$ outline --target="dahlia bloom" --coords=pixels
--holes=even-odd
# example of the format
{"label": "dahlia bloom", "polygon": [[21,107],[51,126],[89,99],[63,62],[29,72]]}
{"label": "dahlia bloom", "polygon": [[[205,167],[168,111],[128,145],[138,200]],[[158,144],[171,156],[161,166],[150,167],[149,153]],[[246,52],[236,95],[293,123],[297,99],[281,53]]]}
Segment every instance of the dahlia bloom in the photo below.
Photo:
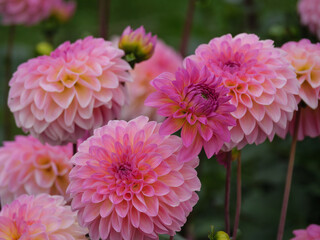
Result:
{"label": "dahlia bloom", "polygon": [[53,145],[63,144],[67,142],[75,142],[89,131],[106,124],[111,119],[119,117],[121,107],[125,102],[125,88],[121,83],[132,80],[128,71],[132,68],[121,58],[124,54],[122,50],[112,47],[110,42],[104,40],[88,37],[83,40],[79,40],[72,44],[65,42],[48,56],[37,57],[19,66],[9,83],[10,87],[8,103],[10,109],[13,113],[18,127],[22,127],[24,131],[28,131],[43,142],[48,142]]}
{"label": "dahlia bloom", "polygon": [[152,120],[160,121],[164,118],[156,114],[156,110],[153,108],[145,106],[144,102],[148,95],[154,91],[154,88],[150,85],[150,81],[156,77],[163,72],[167,72],[174,73],[178,68],[182,66],[182,57],[173,49],[158,39],[153,56],[148,60],[141,63],[135,65],[135,68],[131,72],[133,79],[133,83],[128,83],[128,94],[130,98],[129,105],[126,105],[122,110],[122,119],[130,120],[140,115],[148,116]]}
{"label": "dahlia bloom", "polygon": [[47,194],[39,194],[41,195],[33,196],[23,195],[18,198],[9,205],[5,205],[0,213],[0,239],[7,240],[16,240],[14,239],[27,240],[51,239],[60,240],[75,240],[73,239],[85,240],[86,229],[80,227],[77,221],[76,213],[71,211],[71,207],[66,205],[62,196],[51,196]]}
{"label": "dahlia bloom", "polygon": [[[320,43],[313,44],[307,39],[303,39],[298,42],[289,42],[283,45],[282,49],[288,53],[287,58],[295,69],[300,86],[299,95],[298,99],[303,101],[302,107],[300,109],[301,113],[298,134],[298,140],[303,140],[305,136],[315,137],[320,135],[320,109],[319,105],[320,95]],[[292,121],[289,126],[291,134],[293,134],[294,126],[294,121]]]}
{"label": "dahlia bloom", "polygon": [[230,141],[230,132],[228,128],[235,125],[235,121],[232,117],[230,113],[235,110],[235,107],[229,103],[231,96],[225,96],[230,91],[225,87],[221,85],[221,79],[217,78],[204,67],[200,70],[191,60],[186,60],[186,69],[181,68],[174,74],[168,73],[164,73],[160,75],[151,82],[152,85],[157,91],[151,94],[146,100],[145,105],[158,108],[158,114],[167,117],[161,126],[160,133],[165,135],[170,134],[182,129],[181,133],[184,149],[179,156],[179,160],[186,161],[199,154],[203,146],[208,158],[211,158],[213,154],[218,153],[224,143]]}
{"label": "dahlia bloom", "polygon": [[260,40],[255,34],[240,34],[234,37],[229,34],[221,37],[212,39],[209,43],[200,45],[196,50],[195,55],[188,58],[195,60],[200,65],[206,65],[210,71],[214,73],[217,77],[221,77],[223,85],[230,89],[229,96],[232,96],[231,103],[238,108],[231,114],[235,118],[237,123],[235,127],[231,128],[231,139],[230,143],[226,143],[223,148],[224,151],[229,151],[234,147],[241,149],[247,144],[260,144],[268,137],[271,142],[275,134],[281,135],[286,131],[287,123],[292,119],[294,110],[297,110],[297,102],[294,95],[298,94],[299,87],[294,70],[285,57],[287,53],[280,49],[274,48],[272,40]]}
{"label": "dahlia bloom", "polygon": [[0,148],[0,197],[2,205],[9,203],[22,194],[33,194],[46,193],[54,195],[61,195],[66,197],[66,190],[69,183],[69,179],[68,175],[72,167],[71,161],[70,160],[72,156],[72,145],[62,146],[56,146],[44,145],[32,136],[17,136],[13,142],[4,142],[4,146]]}
{"label": "dahlia bloom", "polygon": [[51,11],[51,15],[55,16],[60,22],[67,22],[74,14],[76,7],[76,2],[74,1],[67,1],[67,2],[64,0],[55,0],[53,7]]}
{"label": "dahlia bloom", "polygon": [[20,24],[27,25],[32,25],[36,24],[45,19],[49,17],[53,4],[55,0],[36,0],[38,1],[30,0],[0,0],[0,14],[2,17],[2,23],[5,25],[16,25]]}
{"label": "dahlia bloom", "polygon": [[176,136],[165,136],[159,134],[160,124],[153,121],[149,122],[147,117],[141,116],[128,122],[116,120],[110,122],[105,126],[95,130],[93,135],[80,145],[77,153],[73,156],[72,161],[75,166],[70,173],[70,183],[68,191],[73,199],[71,205],[74,210],[78,210],[78,218],[81,225],[89,228],[90,238],[94,240],[103,239],[114,240],[123,239],[127,240],[158,239],[158,234],[165,234],[174,235],[186,221],[187,217],[198,200],[198,195],[194,192],[200,190],[200,183],[195,169],[200,159],[195,158],[186,163],[182,163],[177,160],[177,156],[181,150],[182,143],[180,138]]}
{"label": "dahlia bloom", "polygon": [[290,240],[316,240],[320,239],[320,225],[319,225],[312,224],[308,226],[306,230],[294,230],[293,232],[295,236],[295,237]]}
{"label": "dahlia bloom", "polygon": [[125,55],[129,57],[128,60],[137,63],[144,61],[150,58],[152,55],[154,51],[156,44],[157,40],[157,36],[153,36],[150,32],[147,35],[143,26],[142,26],[135,30],[131,29],[129,25],[123,32],[119,40],[119,48],[125,51]]}
{"label": "dahlia bloom", "polygon": [[319,0],[299,0],[297,7],[300,15],[301,21],[302,24],[308,26],[309,30],[313,33],[317,35],[318,39],[320,39],[320,7]]}

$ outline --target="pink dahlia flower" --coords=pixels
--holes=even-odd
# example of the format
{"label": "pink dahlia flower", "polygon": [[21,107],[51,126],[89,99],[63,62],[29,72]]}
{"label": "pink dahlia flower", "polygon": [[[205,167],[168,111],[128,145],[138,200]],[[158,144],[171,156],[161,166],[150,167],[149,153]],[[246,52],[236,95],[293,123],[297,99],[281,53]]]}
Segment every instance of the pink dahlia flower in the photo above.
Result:
{"label": "pink dahlia flower", "polygon": [[56,0],[55,1],[53,7],[51,11],[51,15],[55,16],[59,21],[64,22],[68,21],[74,14],[76,7],[76,2],[74,1]]}
{"label": "pink dahlia flower", "polygon": [[166,135],[171,134],[181,129],[181,136],[183,143],[183,150],[179,156],[179,160],[187,161],[200,153],[203,146],[208,158],[211,158],[214,154],[219,152],[224,143],[230,141],[230,132],[228,128],[235,125],[235,121],[230,113],[236,108],[228,102],[232,97],[225,95],[230,91],[225,87],[221,85],[221,78],[217,78],[204,66],[200,71],[197,67],[191,60],[186,60],[186,69],[180,68],[175,75],[170,73],[164,73],[160,75],[151,82],[152,85],[157,91],[151,94],[146,100],[146,105],[158,108],[158,114],[167,117],[161,126],[160,133]]}
{"label": "pink dahlia flower", "polygon": [[69,179],[68,175],[72,167],[71,161],[70,160],[72,156],[72,146],[56,146],[44,145],[32,136],[17,136],[13,142],[4,142],[4,146],[0,148],[0,197],[2,205],[8,203],[9,203],[22,194],[33,194],[46,193],[54,195],[61,195],[66,197],[66,190],[69,183]]}
{"label": "pink dahlia flower", "polygon": [[298,12],[299,12],[302,24],[308,26],[309,30],[313,33],[317,35],[320,40],[320,5],[319,0],[299,0],[297,7],[298,7]]}
{"label": "pink dahlia flower", "polygon": [[2,20],[3,24],[8,25],[16,25],[20,24],[27,25],[32,25],[36,24],[45,19],[49,17],[53,4],[55,0],[36,0],[38,1],[30,0],[0,0],[0,15],[2,16]]}
{"label": "pink dahlia flower", "polygon": [[295,236],[295,237],[290,240],[319,240],[320,238],[320,225],[318,225],[312,224],[307,227],[307,229],[303,230],[294,230],[293,232]]}
{"label": "pink dahlia flower", "polygon": [[89,228],[90,238],[94,240],[102,239],[115,240],[123,239],[128,240],[158,239],[158,234],[165,234],[174,235],[186,221],[187,217],[198,200],[198,195],[194,192],[200,190],[200,183],[195,169],[200,159],[195,158],[186,163],[178,162],[177,156],[181,150],[182,143],[180,138],[176,136],[165,136],[159,134],[160,125],[153,121],[149,122],[147,117],[141,116],[128,122],[124,121],[111,121],[105,126],[95,130],[94,135],[81,144],[78,151],[72,159],[74,166],[70,174],[70,183],[68,191],[73,199],[71,205],[74,210],[78,210],[78,218],[81,225]]}
{"label": "pink dahlia flower", "polygon": [[[303,140],[305,136],[315,137],[320,135],[320,109],[319,105],[320,95],[320,43],[313,44],[307,39],[303,39],[298,42],[289,42],[283,45],[282,49],[288,53],[287,58],[295,69],[300,86],[299,97],[303,102],[300,109],[301,113],[298,135],[298,140]],[[290,122],[289,128],[292,135],[293,133],[295,120]]]}
{"label": "pink dahlia flower", "polygon": [[63,197],[59,196],[51,196],[47,194],[39,194],[41,195],[33,196],[23,195],[18,198],[9,205],[5,205],[0,213],[0,239],[7,240],[13,240],[17,239],[24,240],[44,240],[48,239],[61,240],[85,240],[86,229],[80,227],[77,221],[76,213],[71,211],[71,206],[66,206]]}
{"label": "pink dahlia flower", "polygon": [[122,111],[122,118],[128,120],[132,119],[140,115],[144,115],[148,116],[152,120],[160,121],[164,118],[156,114],[156,110],[153,108],[145,106],[144,102],[148,95],[154,91],[154,88],[150,84],[151,80],[153,79],[163,72],[167,72],[174,73],[178,68],[182,66],[182,57],[173,49],[158,39],[156,46],[155,51],[152,57],[148,60],[141,63],[135,65],[134,70],[130,71],[135,82],[128,84],[128,93],[130,98],[129,105],[125,106]]}
{"label": "pink dahlia flower", "polygon": [[260,40],[255,34],[240,34],[234,37],[229,34],[221,37],[212,39],[208,44],[200,45],[196,50],[195,55],[188,57],[197,61],[199,65],[206,65],[210,71],[214,73],[217,77],[221,77],[223,85],[230,89],[229,96],[232,96],[231,103],[238,108],[231,114],[236,119],[237,123],[235,127],[231,128],[231,142],[224,145],[223,150],[228,151],[235,147],[239,149],[243,148],[247,144],[259,144],[265,141],[267,136],[271,142],[275,134],[282,134],[286,131],[287,123],[292,119],[294,110],[297,110],[297,102],[295,96],[298,92],[299,87],[294,70],[285,57],[287,53],[280,49],[274,48],[272,40]]}
{"label": "pink dahlia flower", "polygon": [[19,66],[9,83],[10,87],[8,103],[11,110],[14,114],[17,125],[43,141],[55,145],[68,142],[75,142],[87,132],[105,124],[111,119],[118,118],[120,111],[126,100],[123,82],[131,81],[129,64],[122,59],[123,51],[113,47],[109,41],[88,37],[83,40],[79,40],[72,44],[68,42],[63,44],[48,56],[42,56],[31,60]]}

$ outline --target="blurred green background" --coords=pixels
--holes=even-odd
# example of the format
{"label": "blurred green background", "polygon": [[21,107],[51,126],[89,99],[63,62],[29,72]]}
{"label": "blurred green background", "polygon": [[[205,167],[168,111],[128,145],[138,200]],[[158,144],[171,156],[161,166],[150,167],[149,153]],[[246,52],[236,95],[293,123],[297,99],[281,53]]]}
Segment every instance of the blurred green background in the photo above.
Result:
{"label": "blurred green background", "polygon": [[[192,30],[188,50],[191,55],[200,43],[206,43],[213,38],[227,33],[236,34],[243,32],[256,33],[262,39],[273,39],[277,47],[288,41],[308,38],[315,42],[315,37],[308,33],[308,30],[300,25],[299,17],[296,11],[296,0],[197,0]],[[278,225],[291,138],[284,140],[276,138],[272,143],[267,142],[258,146],[247,146],[242,150],[243,172],[243,202],[240,223],[240,233],[237,239],[250,240],[268,240],[275,239]],[[178,50],[188,4],[187,0],[157,0],[152,1],[142,0],[111,0],[110,25],[109,36],[119,35],[128,24],[135,28],[141,25]],[[312,223],[320,224],[320,138],[312,139],[308,138],[297,145],[297,155],[293,179],[293,183],[284,238],[285,240],[292,238],[292,229],[305,228]],[[214,225],[216,230],[224,230],[224,189],[225,169],[213,159],[207,160],[202,153],[201,163],[198,169],[202,185],[199,201],[190,217],[188,222],[180,234],[188,239],[206,239],[211,225]],[[98,36],[98,0],[78,0],[78,7],[72,20],[59,28],[54,38],[55,47],[67,40],[74,41],[89,35]],[[35,56],[34,51],[36,44],[46,39],[43,33],[44,25],[32,27],[17,26],[14,46],[13,71],[19,64]],[[0,63],[1,83],[1,112],[0,140],[3,141],[3,119],[8,117],[3,110],[6,104],[5,95],[4,65]],[[9,27],[0,26],[0,53],[2,63],[4,63]],[[236,165],[234,162],[232,168],[231,222],[233,222],[235,203],[235,187]],[[16,134],[22,133],[11,122]]]}

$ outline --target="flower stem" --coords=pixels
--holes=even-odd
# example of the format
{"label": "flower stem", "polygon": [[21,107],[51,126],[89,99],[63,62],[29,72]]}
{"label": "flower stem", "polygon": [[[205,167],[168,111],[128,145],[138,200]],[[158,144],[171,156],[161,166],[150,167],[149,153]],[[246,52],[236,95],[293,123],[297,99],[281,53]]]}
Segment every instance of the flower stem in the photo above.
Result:
{"label": "flower stem", "polygon": [[99,25],[100,27],[99,32],[99,36],[105,39],[109,38],[108,37],[109,25],[110,9],[110,4],[111,0],[99,0]]}
{"label": "flower stem", "polygon": [[226,160],[227,163],[226,168],[226,175],[225,194],[225,231],[229,236],[230,234],[230,195],[231,177],[231,166],[232,156],[231,151],[227,153]]}
{"label": "flower stem", "polygon": [[299,128],[300,118],[300,110],[298,110],[296,114],[296,117],[294,125],[294,130],[293,137],[291,145],[289,161],[287,173],[286,181],[283,200],[281,213],[279,225],[278,229],[277,240],[282,240],[284,231],[287,210],[289,198],[292,179],[293,170],[294,166],[295,154],[296,149],[298,132]]}
{"label": "flower stem", "polygon": [[241,188],[241,180],[242,182],[241,175],[241,151],[239,151],[237,159],[237,188],[236,205],[236,211],[234,223],[233,236],[232,240],[236,240],[237,232],[239,224],[241,208],[241,197],[242,193]]}
{"label": "flower stem", "polygon": [[174,240],[174,236],[170,236],[170,240]]}
{"label": "flower stem", "polygon": [[183,32],[181,40],[180,49],[180,53],[184,58],[186,55],[187,50],[190,34],[192,26],[193,17],[195,8],[195,4],[196,0],[189,0],[189,1],[186,18],[185,21]]}
{"label": "flower stem", "polygon": [[77,143],[73,143],[73,154],[74,156],[77,152]]}
{"label": "flower stem", "polygon": [[[5,59],[5,85],[4,94],[5,102],[7,102],[8,98],[9,86],[9,82],[12,76],[12,59],[14,43],[15,33],[15,27],[16,26],[13,25],[9,26],[7,49]],[[4,110],[4,137],[5,141],[10,139],[11,129],[11,123],[10,125],[11,118],[11,114],[7,104],[5,104],[6,106]]]}

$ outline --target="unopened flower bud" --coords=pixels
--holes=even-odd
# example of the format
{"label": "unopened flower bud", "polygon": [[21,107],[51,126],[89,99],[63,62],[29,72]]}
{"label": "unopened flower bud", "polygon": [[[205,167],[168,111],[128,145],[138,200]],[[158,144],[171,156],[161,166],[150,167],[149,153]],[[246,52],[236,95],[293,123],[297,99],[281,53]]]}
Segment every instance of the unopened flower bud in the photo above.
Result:
{"label": "unopened flower bud", "polygon": [[230,239],[227,233],[226,233],[222,231],[218,231],[213,239],[214,240],[230,240]]}
{"label": "unopened flower bud", "polygon": [[45,55],[50,55],[50,54],[53,50],[53,46],[49,43],[44,41],[42,42],[41,42],[36,45],[36,50],[35,48],[36,54],[36,55],[40,56]]}
{"label": "unopened flower bud", "polygon": [[125,59],[132,67],[137,63],[144,61],[150,58],[152,55],[156,46],[157,36],[152,36],[152,34],[150,33],[146,34],[144,27],[142,26],[137,29],[133,31],[129,25],[124,31],[121,36],[119,42],[119,48],[125,51]]}

